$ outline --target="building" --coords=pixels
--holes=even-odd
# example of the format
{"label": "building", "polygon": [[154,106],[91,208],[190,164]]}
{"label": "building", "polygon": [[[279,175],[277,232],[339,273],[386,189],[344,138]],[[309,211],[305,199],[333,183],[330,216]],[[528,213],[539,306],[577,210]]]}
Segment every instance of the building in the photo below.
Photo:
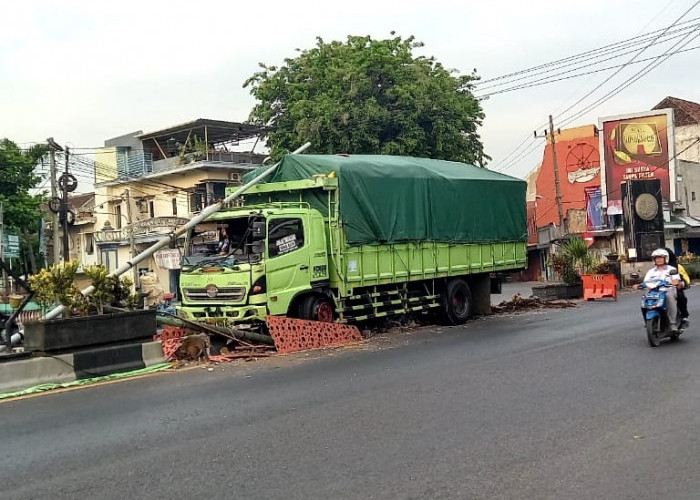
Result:
{"label": "building", "polygon": [[[89,242],[94,241],[97,261],[113,271],[126,263],[131,257],[144,251],[157,241],[181,227],[204,208],[224,198],[226,185],[240,184],[243,174],[260,166],[266,156],[250,152],[236,151],[241,141],[257,137],[264,131],[260,127],[248,124],[205,119],[198,120],[148,133],[138,131],[105,141],[105,147],[96,152],[94,205],[92,226],[81,233],[85,250],[89,249]],[[176,294],[183,241],[181,238],[137,265],[131,277],[137,278],[140,271],[154,271],[163,289]]]}
{"label": "building", "polygon": [[546,264],[550,255],[556,251],[556,246],[563,234],[585,234],[593,240],[591,246],[601,257],[618,251],[617,230],[614,223],[610,224],[595,207],[600,205],[602,182],[598,130],[593,124],[555,132],[554,145],[550,139],[545,146],[542,163],[527,176],[528,190],[527,200],[528,218],[529,266],[533,266],[533,271],[529,271],[531,279],[553,279],[551,271]]}
{"label": "building", "polygon": [[[651,251],[663,242],[680,254],[687,252],[700,253],[700,115],[700,104],[668,96],[648,112],[601,118],[597,127],[590,125],[560,131],[546,144],[541,165],[528,175],[528,222],[530,263],[535,269],[530,278],[552,279],[546,263],[563,234],[578,234],[583,236],[602,261],[608,254],[620,254],[630,261],[629,272],[637,262],[646,260]],[[652,213],[640,214],[636,205],[629,203],[642,195],[649,190],[648,196],[654,195],[656,208]]]}
{"label": "building", "polygon": [[676,185],[676,201],[673,214],[669,217],[665,225],[667,242],[679,256],[690,252],[696,255],[700,254],[700,104],[669,96],[664,99],[651,109],[673,109],[675,136],[675,149],[677,174]]}

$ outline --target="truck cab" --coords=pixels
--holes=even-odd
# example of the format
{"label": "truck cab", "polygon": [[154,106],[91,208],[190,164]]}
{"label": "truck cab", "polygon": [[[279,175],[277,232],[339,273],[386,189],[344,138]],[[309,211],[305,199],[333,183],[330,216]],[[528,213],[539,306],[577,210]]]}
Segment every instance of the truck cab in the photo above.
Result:
{"label": "truck cab", "polygon": [[177,310],[180,315],[189,319],[227,325],[265,321],[267,314],[301,316],[308,308],[309,297],[328,285],[328,261],[323,217],[319,212],[302,203],[280,203],[280,204],[224,210],[211,216],[204,222],[194,227],[187,236],[182,264],[180,283],[182,306]]}

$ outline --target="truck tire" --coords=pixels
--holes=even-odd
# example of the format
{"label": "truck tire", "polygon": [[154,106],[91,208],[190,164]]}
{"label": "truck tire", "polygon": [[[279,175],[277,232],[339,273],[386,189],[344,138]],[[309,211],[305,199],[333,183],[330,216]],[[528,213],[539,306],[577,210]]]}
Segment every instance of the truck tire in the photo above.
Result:
{"label": "truck tire", "polygon": [[333,305],[330,299],[324,296],[316,295],[310,295],[301,300],[300,306],[300,314],[301,318],[313,321],[326,322],[334,322],[334,310]]}
{"label": "truck tire", "polygon": [[442,296],[442,301],[444,318],[448,324],[456,325],[465,323],[471,315],[472,309],[472,295],[468,285],[462,278],[457,278],[452,280],[448,283]]}

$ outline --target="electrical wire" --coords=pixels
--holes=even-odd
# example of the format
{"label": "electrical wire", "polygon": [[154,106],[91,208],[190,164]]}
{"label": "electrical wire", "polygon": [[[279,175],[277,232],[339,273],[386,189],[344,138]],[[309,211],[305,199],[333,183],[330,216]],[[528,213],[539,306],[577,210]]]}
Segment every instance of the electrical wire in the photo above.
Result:
{"label": "electrical wire", "polygon": [[578,60],[586,61],[598,56],[598,54],[604,54],[621,50],[630,46],[639,45],[651,38],[653,43],[668,34],[672,34],[689,28],[688,26],[669,32],[669,28],[675,26],[681,26],[699,21],[700,17],[695,18],[682,22],[679,20],[695,7],[693,6],[682,15],[669,27],[657,30],[630,38],[571,56],[561,59],[545,63],[526,69],[491,78],[476,81],[472,84],[478,88],[486,84],[498,81],[512,79],[513,77],[540,71],[544,69],[569,65]]}
{"label": "electrical wire", "polygon": [[[560,117],[574,108],[602,87],[629,65],[633,62],[644,52],[660,37],[674,26],[684,17],[700,3],[700,0],[697,0],[696,2],[668,26],[650,42],[639,51],[624,65],[619,68],[611,75],[588,92],[582,97],[563,111],[557,118]],[[636,75],[643,73],[644,69],[636,74]]]}
{"label": "electrical wire", "polygon": [[[684,17],[700,3],[700,0],[698,0],[666,28],[649,33],[656,36],[652,40],[624,65],[620,67],[609,77],[604,81],[600,83],[571,105],[556,116],[558,118],[570,111],[586,99],[622,71],[625,67],[631,63],[648,48],[675,26],[689,23],[697,20],[698,17],[682,23],[679,21]],[[496,170],[502,172],[516,165],[519,161],[505,163],[502,161],[495,165]],[[525,155],[521,153],[523,145],[528,141],[526,139],[510,153],[507,157],[512,157],[521,158]],[[531,69],[538,69],[552,63],[547,63]],[[559,61],[570,60],[578,56],[572,56]],[[546,123],[535,128],[538,129],[544,127]],[[659,63],[665,60],[658,59]],[[667,5],[664,10],[669,6]]]}
{"label": "electrical wire", "polygon": [[[632,63],[626,63],[619,65],[609,66],[558,78],[554,78],[591,65],[584,66],[563,72],[544,78],[484,94],[477,97],[479,99],[483,99],[500,94],[514,91],[558,82],[611,70],[632,64],[634,65],[649,61],[655,61],[661,58],[670,56],[665,53],[660,55],[654,56],[636,61]],[[675,55],[693,50],[699,49],[700,46],[696,46],[676,51],[669,55]]]}
{"label": "electrical wire", "polygon": [[[664,55],[630,77],[622,83],[604,95],[575,114],[563,120],[559,125],[565,126],[590,111],[607,101],[629,86],[636,81],[638,76],[645,76],[671,56],[675,54],[686,45],[691,42],[700,35],[700,31],[683,43],[683,39],[670,49],[680,46],[675,52],[668,52]],[[689,37],[693,33],[689,33],[685,38]]]}

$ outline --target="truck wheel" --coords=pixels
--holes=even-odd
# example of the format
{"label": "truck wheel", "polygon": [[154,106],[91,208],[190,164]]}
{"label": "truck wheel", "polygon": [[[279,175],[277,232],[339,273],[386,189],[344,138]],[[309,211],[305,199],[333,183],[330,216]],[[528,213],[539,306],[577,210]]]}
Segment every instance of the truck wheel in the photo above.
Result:
{"label": "truck wheel", "polygon": [[304,319],[322,322],[334,322],[334,310],[332,302],[327,297],[310,295],[302,300],[300,308],[300,316]]}
{"label": "truck wheel", "polygon": [[462,279],[457,278],[450,281],[447,285],[442,297],[444,316],[448,324],[456,325],[465,323],[470,316],[472,309],[472,297],[470,289],[467,283]]}

